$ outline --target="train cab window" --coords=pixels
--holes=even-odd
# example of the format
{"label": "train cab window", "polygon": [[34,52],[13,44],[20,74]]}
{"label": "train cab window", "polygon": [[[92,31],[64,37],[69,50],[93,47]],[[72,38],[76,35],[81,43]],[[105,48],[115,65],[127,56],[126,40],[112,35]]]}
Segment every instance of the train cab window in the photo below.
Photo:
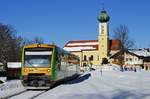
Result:
{"label": "train cab window", "polygon": [[25,58],[24,63],[25,61],[25,67],[46,67],[50,66],[52,55],[52,51],[26,51],[25,54]]}

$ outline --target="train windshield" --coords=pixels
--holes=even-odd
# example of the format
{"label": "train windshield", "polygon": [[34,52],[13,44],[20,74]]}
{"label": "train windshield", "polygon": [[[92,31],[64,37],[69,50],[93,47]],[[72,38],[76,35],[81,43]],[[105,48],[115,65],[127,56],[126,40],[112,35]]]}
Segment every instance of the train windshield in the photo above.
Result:
{"label": "train windshield", "polygon": [[25,67],[49,67],[51,62],[52,55],[52,51],[43,51],[39,50],[41,51],[37,51],[33,50],[35,51],[25,51],[25,57],[24,64],[25,62]]}

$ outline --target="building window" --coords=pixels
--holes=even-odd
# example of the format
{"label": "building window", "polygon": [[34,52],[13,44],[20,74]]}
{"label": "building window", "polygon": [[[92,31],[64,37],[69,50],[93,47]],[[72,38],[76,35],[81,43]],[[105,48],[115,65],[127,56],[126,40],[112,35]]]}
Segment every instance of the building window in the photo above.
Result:
{"label": "building window", "polygon": [[82,60],[87,61],[87,59],[86,55],[84,55],[84,59]]}
{"label": "building window", "polygon": [[132,60],[132,58],[130,58],[130,63]]}
{"label": "building window", "polygon": [[128,58],[126,58],[126,61],[128,61]]}
{"label": "building window", "polygon": [[94,59],[93,55],[91,55],[91,59],[89,60],[93,61]]}
{"label": "building window", "polygon": [[89,57],[89,61],[91,61],[91,57]]}

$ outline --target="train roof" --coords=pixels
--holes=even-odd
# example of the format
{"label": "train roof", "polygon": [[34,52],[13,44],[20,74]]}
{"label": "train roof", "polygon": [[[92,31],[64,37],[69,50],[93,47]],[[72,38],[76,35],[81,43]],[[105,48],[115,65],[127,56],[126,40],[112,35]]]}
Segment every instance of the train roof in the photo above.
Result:
{"label": "train roof", "polygon": [[69,54],[75,56],[77,55],[71,54],[72,53],[61,48],[56,45],[52,44],[31,44],[29,45],[24,46],[24,48],[35,48],[39,47],[50,48],[48,47],[55,48],[56,47],[57,52],[60,54]]}
{"label": "train roof", "polygon": [[24,48],[29,48],[42,47],[49,47],[47,48],[51,47],[55,47],[57,45],[49,44],[28,44],[30,45],[25,45]]}

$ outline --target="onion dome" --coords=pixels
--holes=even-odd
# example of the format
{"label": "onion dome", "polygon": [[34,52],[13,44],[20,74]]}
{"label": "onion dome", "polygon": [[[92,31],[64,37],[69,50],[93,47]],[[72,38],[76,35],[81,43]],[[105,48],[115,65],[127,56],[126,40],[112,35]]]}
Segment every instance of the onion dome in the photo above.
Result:
{"label": "onion dome", "polygon": [[107,22],[108,22],[110,18],[105,10],[101,11],[101,13],[98,17],[98,21],[102,23]]}

